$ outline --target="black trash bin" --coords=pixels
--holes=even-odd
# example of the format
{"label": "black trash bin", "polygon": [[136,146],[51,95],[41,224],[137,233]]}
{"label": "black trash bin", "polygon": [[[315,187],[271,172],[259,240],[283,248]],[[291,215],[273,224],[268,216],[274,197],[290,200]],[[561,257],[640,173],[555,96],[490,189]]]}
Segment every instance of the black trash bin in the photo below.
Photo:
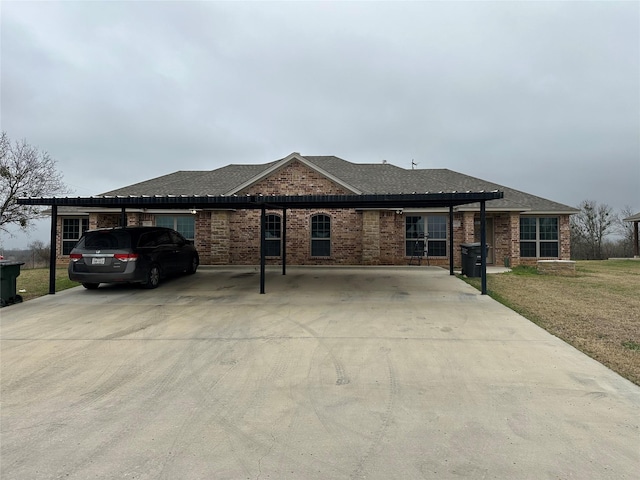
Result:
{"label": "black trash bin", "polygon": [[461,244],[462,270],[462,274],[468,277],[481,277],[481,243],[477,242],[478,243],[469,243]]}
{"label": "black trash bin", "polygon": [[17,303],[22,302],[22,297],[16,293],[16,280],[20,273],[20,267],[25,263],[6,261],[0,261],[0,307],[3,307],[12,303]]}

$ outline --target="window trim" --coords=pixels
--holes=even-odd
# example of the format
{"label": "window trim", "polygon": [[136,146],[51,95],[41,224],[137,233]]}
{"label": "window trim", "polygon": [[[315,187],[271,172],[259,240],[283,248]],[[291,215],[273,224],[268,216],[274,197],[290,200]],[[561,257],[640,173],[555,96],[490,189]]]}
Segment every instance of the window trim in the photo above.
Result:
{"label": "window trim", "polygon": [[[167,225],[158,225],[158,218],[173,218],[173,226],[167,227],[179,232],[186,240],[191,241],[195,241],[196,231],[195,218],[191,215],[182,214],[184,215],[159,214],[156,214],[154,220],[154,225],[160,227],[164,227]],[[187,235],[183,232],[178,229],[178,218],[192,218],[194,223],[193,226],[193,238]]]}
{"label": "window trim", "polygon": [[[71,250],[79,240],[86,231],[89,230],[89,217],[62,217],[61,222],[61,235],[60,240],[61,254],[64,256],[68,256]],[[65,229],[65,222],[69,221],[74,220],[79,221],[79,236],[76,238],[65,238],[65,233],[68,233]],[[69,242],[73,242],[73,244],[67,253],[65,253],[65,244],[69,244]]]}
{"label": "window trim", "polygon": [[[525,258],[529,259],[536,258],[560,258],[560,250],[561,243],[560,234],[560,216],[537,216],[521,215],[519,223],[519,241],[520,245],[519,252],[520,258]],[[543,219],[554,219],[556,222],[556,239],[549,240],[541,239],[541,230],[540,221]],[[522,221],[525,219],[531,219],[535,220],[535,239],[522,239]],[[556,250],[557,256],[541,256],[541,244],[556,244],[557,248]],[[535,244],[535,256],[526,256],[522,254],[522,244]]]}
{"label": "window trim", "polygon": [[[282,255],[282,216],[278,214],[274,213],[270,213],[265,216],[265,242],[269,242],[274,243],[278,242],[278,255],[268,255],[265,250],[265,256],[272,258],[280,258]],[[267,237],[266,235],[269,230],[268,226],[270,222],[270,217],[271,219],[276,218],[278,221],[278,237]],[[268,247],[266,250],[268,251]]]}
{"label": "window trim", "polygon": [[[427,256],[433,258],[445,259],[448,258],[449,235],[448,224],[449,221],[447,216],[443,214],[412,213],[405,216],[404,227],[404,253],[405,257],[411,257],[410,251],[408,248],[410,241],[413,245],[417,240],[420,244],[420,248],[424,249],[424,233],[429,233],[429,218],[444,218],[444,238],[435,238],[429,235],[427,239]],[[422,236],[407,238],[407,222],[409,217],[417,217],[423,219],[423,224],[422,228],[423,232]],[[432,245],[436,243],[441,244],[444,242],[444,255],[434,255],[430,252],[434,251]]]}
{"label": "window trim", "polygon": [[[310,256],[313,258],[331,258],[332,254],[332,247],[331,243],[332,235],[332,220],[330,215],[326,213],[316,213],[310,217]],[[314,220],[320,217],[324,217],[326,220],[322,223],[328,223],[328,229],[329,237],[314,237]],[[328,242],[329,251],[328,255],[314,255],[314,242]]]}

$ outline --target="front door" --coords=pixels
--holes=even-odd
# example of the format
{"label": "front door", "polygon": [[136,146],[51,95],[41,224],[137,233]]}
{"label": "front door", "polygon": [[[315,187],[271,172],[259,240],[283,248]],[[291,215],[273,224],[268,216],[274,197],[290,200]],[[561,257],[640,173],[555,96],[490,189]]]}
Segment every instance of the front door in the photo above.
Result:
{"label": "front door", "polygon": [[[494,265],[494,223],[492,217],[486,217],[486,241],[488,246],[487,255],[487,264]],[[481,242],[481,223],[479,218],[474,220],[474,242]]]}

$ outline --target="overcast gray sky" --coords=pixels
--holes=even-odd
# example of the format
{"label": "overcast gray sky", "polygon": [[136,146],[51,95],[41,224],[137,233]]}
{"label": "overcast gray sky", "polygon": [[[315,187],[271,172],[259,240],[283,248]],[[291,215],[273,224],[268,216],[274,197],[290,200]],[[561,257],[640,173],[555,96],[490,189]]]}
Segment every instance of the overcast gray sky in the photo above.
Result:
{"label": "overcast gray sky", "polygon": [[[586,199],[640,212],[640,2],[67,2],[14,2],[4,0],[1,4],[1,127],[13,139],[24,139],[54,157],[74,195],[90,196],[178,170],[210,170],[232,163],[266,163],[295,151],[310,155],[335,155],[356,163],[388,162],[409,169],[413,158],[420,168],[448,168],[573,206]],[[1,238],[5,248],[24,247],[35,238],[48,242],[48,220],[29,237]]]}

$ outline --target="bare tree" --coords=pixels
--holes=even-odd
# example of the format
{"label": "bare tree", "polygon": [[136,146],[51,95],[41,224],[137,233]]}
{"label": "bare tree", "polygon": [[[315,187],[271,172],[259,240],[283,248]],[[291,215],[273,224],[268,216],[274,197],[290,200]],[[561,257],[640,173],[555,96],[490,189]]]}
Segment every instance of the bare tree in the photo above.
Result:
{"label": "bare tree", "polygon": [[571,217],[571,230],[572,252],[575,248],[575,258],[598,259],[603,259],[603,243],[606,236],[612,232],[614,227],[618,222],[617,217],[610,206],[606,204],[599,204],[592,200],[583,200],[578,207],[581,212]]}
{"label": "bare tree", "polygon": [[50,246],[42,241],[40,240],[35,240],[28,245],[28,247],[33,263],[33,269],[38,265],[46,265],[50,257]]}
{"label": "bare tree", "polygon": [[7,227],[12,224],[19,226],[23,230],[28,230],[34,220],[47,216],[43,213],[44,207],[28,205],[20,205],[16,202],[19,197],[30,197],[51,196],[68,192],[67,188],[63,182],[61,173],[56,170],[56,163],[47,152],[41,151],[30,145],[25,140],[17,141],[12,144],[6,132],[2,132],[0,140],[0,230],[7,232]]}
{"label": "bare tree", "polygon": [[632,209],[632,207],[627,205],[621,210],[620,215],[616,220],[615,233],[621,237],[620,243],[623,251],[622,256],[633,256],[634,244],[634,228],[632,222],[626,222],[622,219],[633,216],[635,212]]}

